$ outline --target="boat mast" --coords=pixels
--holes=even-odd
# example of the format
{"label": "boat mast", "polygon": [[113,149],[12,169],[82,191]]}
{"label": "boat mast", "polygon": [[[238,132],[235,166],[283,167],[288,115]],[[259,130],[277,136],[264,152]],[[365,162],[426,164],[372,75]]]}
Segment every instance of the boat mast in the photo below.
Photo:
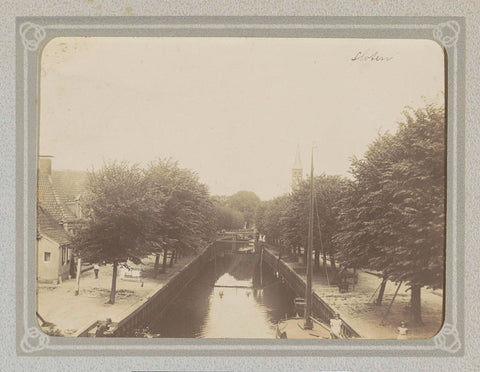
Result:
{"label": "boat mast", "polygon": [[312,309],[312,260],[313,238],[313,172],[313,149],[312,147],[311,164],[310,189],[310,204],[308,232],[307,260],[307,278],[305,300],[306,298],[304,329],[313,329],[313,322],[311,317]]}

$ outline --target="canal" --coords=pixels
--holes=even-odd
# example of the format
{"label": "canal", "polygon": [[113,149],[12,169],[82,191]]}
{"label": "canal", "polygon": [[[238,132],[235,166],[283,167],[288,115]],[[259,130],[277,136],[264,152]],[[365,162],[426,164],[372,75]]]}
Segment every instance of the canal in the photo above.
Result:
{"label": "canal", "polygon": [[276,323],[287,316],[293,315],[293,301],[294,295],[292,291],[275,278],[272,272],[264,268],[261,276],[263,285],[260,284],[259,266],[255,264],[257,257],[253,254],[232,252],[218,256],[205,266],[201,273],[155,318],[149,320],[145,325],[149,328],[151,333],[158,334],[162,337],[179,338],[275,338]]}

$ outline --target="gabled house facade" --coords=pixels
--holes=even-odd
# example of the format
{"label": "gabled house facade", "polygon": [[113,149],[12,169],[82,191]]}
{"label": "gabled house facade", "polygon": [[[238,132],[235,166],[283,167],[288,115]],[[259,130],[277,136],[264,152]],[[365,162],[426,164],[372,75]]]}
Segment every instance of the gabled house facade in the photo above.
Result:
{"label": "gabled house facade", "polygon": [[69,247],[70,236],[53,216],[40,206],[37,209],[37,224],[38,228],[37,239],[37,280],[42,281],[57,281],[66,280],[71,274],[72,258],[72,253]]}
{"label": "gabled house facade", "polygon": [[38,171],[37,198],[37,280],[45,282],[60,282],[74,276],[75,266],[74,258],[69,243],[76,224],[81,217],[80,201],[87,174],[83,172],[72,172],[68,171],[52,172],[52,156],[40,156]]}

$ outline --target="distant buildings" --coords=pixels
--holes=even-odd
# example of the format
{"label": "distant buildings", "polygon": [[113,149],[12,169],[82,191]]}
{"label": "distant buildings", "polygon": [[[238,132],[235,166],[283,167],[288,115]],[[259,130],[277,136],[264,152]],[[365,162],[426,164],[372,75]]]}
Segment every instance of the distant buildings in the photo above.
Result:
{"label": "distant buildings", "polygon": [[38,172],[37,197],[37,281],[60,281],[74,275],[75,267],[74,259],[69,245],[70,239],[75,227],[81,217],[80,201],[86,179],[86,172],[62,171],[52,171],[52,156],[40,156]]}
{"label": "distant buildings", "polygon": [[295,158],[294,163],[292,169],[292,181],[291,185],[292,191],[293,191],[297,190],[303,178],[303,170],[300,158],[300,149],[298,144]]}

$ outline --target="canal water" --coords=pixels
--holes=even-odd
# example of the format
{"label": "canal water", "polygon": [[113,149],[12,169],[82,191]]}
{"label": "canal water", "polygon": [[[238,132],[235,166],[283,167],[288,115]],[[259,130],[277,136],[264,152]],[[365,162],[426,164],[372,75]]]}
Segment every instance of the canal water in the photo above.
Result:
{"label": "canal water", "polygon": [[263,286],[260,286],[260,278],[259,267],[255,263],[256,255],[243,253],[231,253],[218,258],[208,264],[205,268],[167,307],[157,318],[149,321],[147,325],[152,333],[159,333],[160,337],[183,338],[274,338],[276,325],[280,320],[292,315],[294,294],[278,280],[267,270],[263,270],[262,275]]}

